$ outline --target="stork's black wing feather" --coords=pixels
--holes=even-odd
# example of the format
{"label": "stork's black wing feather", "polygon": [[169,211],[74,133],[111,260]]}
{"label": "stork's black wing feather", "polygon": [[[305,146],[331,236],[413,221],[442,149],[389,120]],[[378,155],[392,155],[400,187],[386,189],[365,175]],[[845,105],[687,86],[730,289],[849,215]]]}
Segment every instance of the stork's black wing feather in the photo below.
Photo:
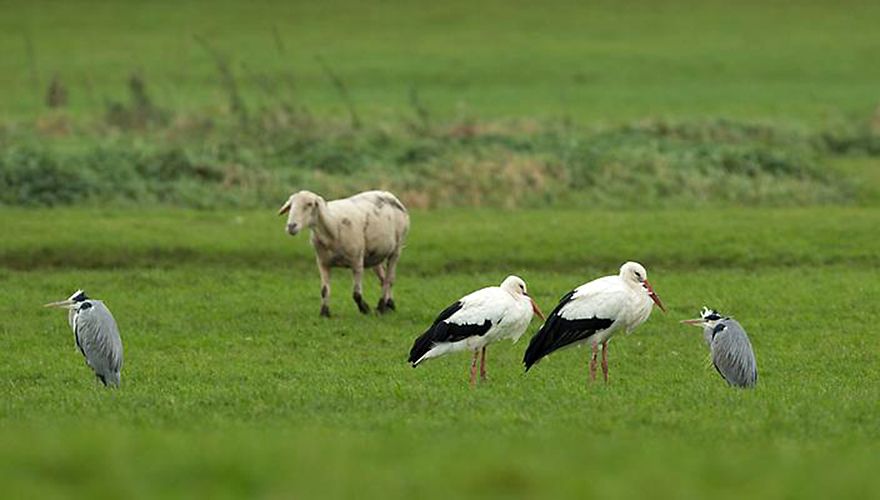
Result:
{"label": "stork's black wing feather", "polygon": [[579,319],[566,319],[560,316],[561,309],[573,299],[574,290],[562,297],[559,303],[539,330],[532,338],[524,355],[523,362],[527,371],[543,357],[559,349],[588,338],[597,332],[607,329],[614,323],[613,319],[595,317]]}
{"label": "stork's black wing feather", "polygon": [[415,341],[411,349],[408,361],[413,364],[438,343],[447,342],[456,342],[474,336],[481,336],[488,332],[492,325],[491,320],[487,319],[482,324],[461,324],[449,323],[445,321],[462,308],[463,304],[459,300],[441,312],[430,327],[419,337]]}

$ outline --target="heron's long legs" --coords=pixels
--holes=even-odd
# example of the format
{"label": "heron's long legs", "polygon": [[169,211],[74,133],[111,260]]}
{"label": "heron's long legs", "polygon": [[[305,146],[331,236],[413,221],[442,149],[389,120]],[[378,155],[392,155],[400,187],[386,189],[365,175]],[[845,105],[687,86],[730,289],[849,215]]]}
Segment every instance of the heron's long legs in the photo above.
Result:
{"label": "heron's long legs", "polygon": [[607,384],[608,380],[608,370],[607,357],[608,339],[602,343],[602,359],[601,364],[604,376],[604,380]]}
{"label": "heron's long legs", "polygon": [[592,355],[590,365],[590,380],[595,382],[596,377],[597,355],[598,346],[596,343],[592,343]]}
{"label": "heron's long legs", "polygon": [[476,385],[476,381],[477,363],[479,355],[479,351],[475,350],[471,366],[470,373],[470,384],[472,387]]}
{"label": "heron's long legs", "polygon": [[481,351],[480,370],[480,378],[481,382],[488,380],[487,376],[486,357],[486,347],[484,346]]}

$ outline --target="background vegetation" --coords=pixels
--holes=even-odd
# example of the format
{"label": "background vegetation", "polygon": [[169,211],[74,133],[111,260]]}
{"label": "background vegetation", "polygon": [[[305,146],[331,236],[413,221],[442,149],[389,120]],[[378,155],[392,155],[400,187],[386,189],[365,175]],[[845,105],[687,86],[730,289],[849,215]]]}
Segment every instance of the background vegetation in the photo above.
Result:
{"label": "background vegetation", "polygon": [[[877,2],[564,2],[178,2],[0,1],[0,365],[0,484],[11,497],[486,497],[867,498],[878,496],[880,378],[876,338],[880,212],[880,137]],[[642,261],[670,311],[611,344],[611,383],[586,386],[586,353],[577,349],[554,356],[523,376],[520,363],[524,343],[489,350],[491,382],[472,391],[466,385],[467,356],[452,356],[411,370],[404,362],[410,343],[451,300],[517,272],[546,311],[571,287],[614,271],[627,258]],[[274,210],[292,189],[309,188],[333,197],[375,187],[395,190],[412,210],[413,228],[400,268],[397,314],[361,317],[350,300],[348,272],[334,272],[331,322],[318,318],[318,278],[305,237],[289,238]],[[118,319],[127,351],[122,390],[97,388],[75,349],[63,314],[38,307],[80,288],[106,301]],[[712,371],[698,330],[677,324],[706,304],[735,315],[750,332],[761,374],[756,391],[731,391]],[[365,294],[375,303],[379,287],[370,279]]]}
{"label": "background vegetation", "polygon": [[843,158],[880,156],[875,23],[880,13],[875,1],[777,6],[745,2],[733,9],[716,2],[589,4],[509,2],[449,3],[434,7],[400,2],[364,4],[342,0],[316,6],[285,2],[178,4],[7,2],[0,24],[0,41],[7,55],[0,64],[0,104],[7,114],[0,127],[0,204],[25,206],[161,204],[199,208],[275,206],[293,189],[307,187],[333,197],[370,187],[391,188],[412,207],[685,206],[724,203],[782,205],[853,202],[855,186],[829,168]]}
{"label": "background vegetation", "polygon": [[30,117],[45,104],[46,90],[56,75],[67,91],[67,107],[74,116],[93,113],[107,102],[127,99],[125,82],[133,71],[141,75],[156,105],[179,112],[207,109],[253,113],[282,99],[322,117],[330,114],[347,117],[346,107],[326,68],[344,83],[363,123],[393,121],[412,113],[413,90],[431,114],[444,118],[568,117],[580,121],[621,123],[650,116],[717,117],[823,125],[841,116],[870,114],[877,105],[876,86],[880,71],[875,63],[877,3],[869,0],[849,0],[835,3],[798,1],[771,5],[756,1],[739,2],[735,9],[723,1],[681,1],[660,5],[642,0],[573,4],[564,0],[542,2],[486,0],[477,5],[462,0],[433,4],[393,1],[369,3],[335,0],[318,4],[269,0],[254,2],[160,1],[149,5],[131,2],[5,2],[0,41],[8,49],[2,63],[2,101],[14,116]]}

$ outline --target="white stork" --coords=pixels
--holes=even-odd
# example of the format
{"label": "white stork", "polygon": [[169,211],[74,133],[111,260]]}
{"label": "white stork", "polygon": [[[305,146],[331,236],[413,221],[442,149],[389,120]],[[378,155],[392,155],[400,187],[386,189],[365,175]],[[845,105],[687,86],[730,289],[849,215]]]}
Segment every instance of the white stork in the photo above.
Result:
{"label": "white stork", "polygon": [[457,351],[469,350],[474,352],[470,375],[470,384],[475,386],[477,359],[481,352],[480,371],[480,379],[486,380],[486,345],[508,338],[515,342],[522,336],[536,312],[543,320],[544,316],[532,298],[528,295],[525,282],[517,276],[508,276],[499,286],[487,287],[466,295],[442,311],[427,330],[416,339],[411,349],[408,362],[415,368],[423,361]]}
{"label": "white stork", "polygon": [[591,380],[595,380],[598,345],[602,345],[602,367],[605,381],[608,381],[607,348],[609,339],[619,330],[631,331],[647,319],[655,303],[665,312],[664,306],[647,279],[647,272],[641,264],[634,262],[626,262],[621,267],[618,275],[602,277],[582,285],[565,295],[530,342],[523,359],[527,371],[542,358],[557,350],[589,342],[592,346],[590,369]]}

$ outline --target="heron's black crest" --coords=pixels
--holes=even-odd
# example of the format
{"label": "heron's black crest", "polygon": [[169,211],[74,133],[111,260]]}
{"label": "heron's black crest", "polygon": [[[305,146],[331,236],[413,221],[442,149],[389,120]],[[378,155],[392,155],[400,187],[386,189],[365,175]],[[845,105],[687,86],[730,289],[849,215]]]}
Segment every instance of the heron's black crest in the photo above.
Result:
{"label": "heron's black crest", "polygon": [[701,316],[704,320],[717,321],[721,320],[726,318],[715,310],[707,307],[704,307],[701,312]]}
{"label": "heron's black crest", "polygon": [[70,298],[69,300],[76,302],[82,302],[89,299],[83,290],[79,290],[73,294]]}

